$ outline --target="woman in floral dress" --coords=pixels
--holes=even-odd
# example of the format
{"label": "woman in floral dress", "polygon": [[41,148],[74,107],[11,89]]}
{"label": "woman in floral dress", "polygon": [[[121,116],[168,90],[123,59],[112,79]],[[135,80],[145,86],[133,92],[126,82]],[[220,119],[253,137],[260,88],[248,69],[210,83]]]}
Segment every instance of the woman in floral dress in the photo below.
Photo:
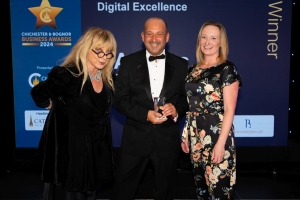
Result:
{"label": "woman in floral dress", "polygon": [[214,21],[207,21],[201,27],[198,35],[196,53],[197,63],[190,67],[186,79],[186,89],[189,106],[189,112],[187,112],[186,120],[182,136],[182,150],[186,153],[190,153],[191,163],[192,163],[197,197],[199,200],[228,199],[233,199],[234,190],[236,181],[236,153],[234,139],[234,131],[233,122],[238,94],[239,89],[242,85],[241,77],[238,73],[234,64],[227,59],[229,47],[225,27],[221,24]]}

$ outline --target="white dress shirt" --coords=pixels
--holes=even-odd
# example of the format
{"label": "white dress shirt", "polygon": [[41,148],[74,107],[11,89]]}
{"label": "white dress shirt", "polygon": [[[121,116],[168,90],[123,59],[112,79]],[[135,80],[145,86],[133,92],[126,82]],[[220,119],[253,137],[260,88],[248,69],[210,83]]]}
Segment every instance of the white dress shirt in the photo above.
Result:
{"label": "white dress shirt", "polygon": [[[165,59],[158,59],[151,62],[150,63],[149,58],[151,54],[146,50],[146,56],[148,67],[150,82],[151,91],[152,99],[156,98],[155,97],[159,98],[162,88],[164,80],[165,72]],[[178,114],[177,116],[173,118],[173,121],[176,122],[178,117]],[[164,54],[165,54],[165,50],[161,53]]]}
{"label": "white dress shirt", "polygon": [[[146,52],[146,55],[148,67],[150,81],[151,91],[152,98],[161,96],[160,95],[160,91],[161,92],[164,80],[165,70],[165,59],[158,59],[151,62],[149,60],[150,54],[147,50]],[[165,54],[165,51],[163,51],[162,54]]]}

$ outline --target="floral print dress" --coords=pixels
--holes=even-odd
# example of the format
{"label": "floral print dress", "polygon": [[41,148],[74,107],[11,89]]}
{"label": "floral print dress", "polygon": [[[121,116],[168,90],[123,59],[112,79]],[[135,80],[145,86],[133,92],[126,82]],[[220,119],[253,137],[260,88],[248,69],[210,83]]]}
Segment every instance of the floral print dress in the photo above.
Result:
{"label": "floral print dress", "polygon": [[182,135],[183,141],[188,137],[190,148],[190,156],[193,169],[197,197],[199,200],[206,199],[233,199],[234,189],[236,181],[236,156],[234,138],[234,128],[232,124],[225,146],[225,155],[222,162],[214,165],[211,161],[212,151],[218,139],[221,130],[224,113],[223,88],[239,80],[239,87],[242,87],[241,77],[238,73],[234,63],[227,61],[224,63],[216,65],[209,68],[201,69],[194,64],[189,69],[188,75],[186,77],[186,88],[189,107]]}

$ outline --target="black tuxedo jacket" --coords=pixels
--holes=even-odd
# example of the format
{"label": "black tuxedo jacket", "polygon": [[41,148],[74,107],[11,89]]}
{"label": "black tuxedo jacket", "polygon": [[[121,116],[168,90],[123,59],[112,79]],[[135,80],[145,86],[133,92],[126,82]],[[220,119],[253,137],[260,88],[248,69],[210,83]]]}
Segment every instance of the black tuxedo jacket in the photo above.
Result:
{"label": "black tuxedo jacket", "polygon": [[114,108],[127,117],[124,126],[121,147],[122,152],[130,155],[141,156],[145,156],[150,154],[151,150],[155,149],[159,156],[163,158],[175,155],[179,152],[180,146],[180,131],[179,122],[182,117],[184,117],[188,110],[188,106],[185,89],[185,78],[188,68],[188,61],[166,51],[165,75],[161,95],[166,97],[166,103],[172,103],[175,107],[179,115],[177,122],[175,122],[170,118],[164,123],[157,125],[153,125],[151,122],[147,121],[147,115],[149,110],[154,110],[154,104],[152,99],[149,75],[146,57],[146,50],[144,49],[121,58],[119,70],[115,83]]}

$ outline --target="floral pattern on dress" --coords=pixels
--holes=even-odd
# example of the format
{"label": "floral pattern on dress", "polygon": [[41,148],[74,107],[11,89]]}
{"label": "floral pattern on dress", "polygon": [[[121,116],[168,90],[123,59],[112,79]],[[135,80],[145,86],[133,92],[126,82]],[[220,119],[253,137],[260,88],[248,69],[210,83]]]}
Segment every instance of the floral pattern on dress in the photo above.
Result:
{"label": "floral pattern on dress", "polygon": [[224,114],[223,88],[239,80],[239,87],[242,87],[241,77],[238,73],[234,64],[228,60],[224,63],[216,65],[209,68],[201,69],[194,65],[190,67],[189,72],[186,77],[186,84],[187,98],[189,105],[189,112],[187,112],[185,123],[182,135],[183,142],[188,137],[190,149],[190,157],[193,168],[197,197],[199,200],[206,199],[229,199],[233,196],[236,179],[236,156],[234,140],[234,128],[232,124],[225,146],[225,155],[223,160],[220,164],[215,164],[211,162],[212,151],[218,139],[221,130]]}

